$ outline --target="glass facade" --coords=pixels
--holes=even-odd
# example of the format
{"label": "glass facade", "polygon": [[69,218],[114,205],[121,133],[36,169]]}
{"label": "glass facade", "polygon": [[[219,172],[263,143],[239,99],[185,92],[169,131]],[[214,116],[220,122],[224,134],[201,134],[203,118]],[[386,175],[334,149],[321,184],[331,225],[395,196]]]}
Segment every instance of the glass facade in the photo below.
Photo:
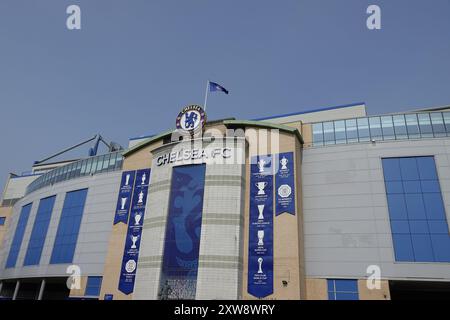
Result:
{"label": "glass facade", "polygon": [[57,231],[53,249],[50,261],[51,264],[66,263],[72,263],[77,241],[86,199],[87,195],[88,189],[79,190],[66,193],[66,195]]}
{"label": "glass facade", "polygon": [[55,200],[56,196],[52,196],[44,199],[41,199],[39,205],[38,209],[31,234],[24,262],[24,266],[31,265],[38,265],[40,261],[41,255],[48,229],[51,218],[52,213]]}
{"label": "glass facade", "polygon": [[433,112],[431,113],[421,113],[380,116],[323,122],[312,124],[313,146],[319,146],[374,141],[427,138],[450,136],[450,112]]}
{"label": "glass facade", "polygon": [[6,221],[6,217],[0,217],[0,226],[3,226],[4,225]]}
{"label": "glass facade", "polygon": [[85,293],[85,296],[99,296],[102,282],[102,277],[100,276],[89,276],[87,282]]}
{"label": "glass facade", "polygon": [[27,188],[26,194],[30,193],[44,187],[60,182],[84,176],[97,174],[100,173],[121,170],[123,161],[123,157],[120,151],[118,152],[110,153],[103,155],[92,157],[69,164],[50,171],[44,174],[31,183]]}
{"label": "glass facade", "polygon": [[328,295],[328,300],[359,300],[358,287],[357,280],[351,279],[327,279]]}
{"label": "glass facade", "polygon": [[162,269],[160,281],[160,299],[195,299],[197,278],[203,203],[205,175],[205,164],[200,165],[192,165],[176,167],[173,168],[170,194],[168,220],[167,219],[166,230]]}
{"label": "glass facade", "polygon": [[413,262],[450,262],[450,235],[434,158],[433,156],[417,157],[387,158],[382,160],[390,221],[396,261]]}
{"label": "glass facade", "polygon": [[22,207],[17,226],[14,235],[9,253],[6,264],[5,268],[10,268],[15,267],[17,259],[19,253],[23,238],[27,223],[29,216],[31,211],[32,203],[29,204]]}

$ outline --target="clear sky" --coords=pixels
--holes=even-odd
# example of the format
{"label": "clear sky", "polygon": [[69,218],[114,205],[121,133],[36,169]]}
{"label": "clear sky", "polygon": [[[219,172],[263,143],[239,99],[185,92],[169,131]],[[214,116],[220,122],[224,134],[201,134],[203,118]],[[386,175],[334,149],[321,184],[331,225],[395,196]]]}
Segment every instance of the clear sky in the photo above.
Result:
{"label": "clear sky", "polygon": [[[337,105],[366,102],[369,114],[374,114],[450,104],[450,0],[279,0],[70,0],[0,0],[0,139],[2,154],[0,161],[0,180],[2,185],[8,173],[29,170],[32,162],[97,133],[126,146],[129,137],[154,133],[173,128],[178,110],[190,103],[203,103],[206,79],[210,79],[221,84],[230,91],[229,96],[216,92],[210,95],[207,109],[209,120],[232,116],[247,119]],[[369,4],[378,4],[382,11],[382,30],[371,31],[366,28],[366,10]],[[66,7],[74,3],[81,7],[81,30],[66,29]]]}

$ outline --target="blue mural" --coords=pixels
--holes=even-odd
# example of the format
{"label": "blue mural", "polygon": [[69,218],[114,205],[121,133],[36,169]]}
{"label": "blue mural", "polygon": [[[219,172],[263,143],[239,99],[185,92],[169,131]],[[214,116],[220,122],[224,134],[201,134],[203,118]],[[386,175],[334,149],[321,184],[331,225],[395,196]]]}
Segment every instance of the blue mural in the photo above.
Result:
{"label": "blue mural", "polygon": [[249,238],[248,271],[248,292],[256,297],[261,298],[265,297],[273,293],[273,194],[273,158],[270,154],[266,156],[255,156],[251,158],[250,179],[250,193]]}
{"label": "blue mural", "polygon": [[169,205],[168,221],[166,226],[165,243],[163,258],[163,264],[160,282],[160,299],[195,299],[198,264],[201,228],[204,192],[205,172],[205,164],[201,165],[194,165],[175,167],[173,169]]}

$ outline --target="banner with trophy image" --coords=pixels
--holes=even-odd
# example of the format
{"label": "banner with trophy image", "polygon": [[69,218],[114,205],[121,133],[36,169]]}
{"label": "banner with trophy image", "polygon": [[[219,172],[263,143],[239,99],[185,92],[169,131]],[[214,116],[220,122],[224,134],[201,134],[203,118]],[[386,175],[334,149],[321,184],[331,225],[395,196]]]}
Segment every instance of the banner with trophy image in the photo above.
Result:
{"label": "banner with trophy image", "polygon": [[125,244],[118,289],[125,294],[129,294],[133,292],[141,241],[143,223],[147,199],[149,181],[150,179],[150,169],[143,169],[136,172],[136,179],[133,191],[132,203],[131,207],[130,216],[128,223],[128,229]]}
{"label": "banner with trophy image", "polygon": [[250,193],[249,238],[248,273],[248,292],[254,296],[260,298],[265,297],[273,293],[273,191],[273,159],[271,155],[265,156],[255,156],[251,158],[250,179]]}
{"label": "banner with trophy image", "polygon": [[276,170],[275,181],[276,207],[275,211],[275,215],[277,216],[285,212],[290,214],[295,215],[295,186],[294,163],[294,157],[293,152],[288,152],[286,153],[281,153],[275,156],[276,161],[277,161],[275,169]]}
{"label": "banner with trophy image", "polygon": [[121,183],[120,186],[117,204],[115,214],[113,225],[122,222],[126,224],[127,223],[131,200],[134,183],[135,176],[136,172],[134,171],[127,171],[122,173]]}

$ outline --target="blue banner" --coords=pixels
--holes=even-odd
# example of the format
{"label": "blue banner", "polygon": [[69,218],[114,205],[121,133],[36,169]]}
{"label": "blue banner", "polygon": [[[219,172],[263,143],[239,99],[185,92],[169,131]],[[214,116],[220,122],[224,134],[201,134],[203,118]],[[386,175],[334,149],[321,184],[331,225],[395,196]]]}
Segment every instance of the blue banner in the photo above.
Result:
{"label": "blue banner", "polygon": [[150,176],[150,169],[143,169],[136,172],[136,180],[134,186],[133,193],[130,216],[128,223],[128,228],[126,238],[119,282],[119,290],[125,294],[133,293],[139,255],[142,233],[142,228],[144,219]]}
{"label": "blue banner", "polygon": [[136,171],[127,171],[122,173],[122,177],[119,192],[118,199],[116,207],[115,215],[113,225],[122,222],[126,224],[128,220],[128,215],[132,196],[132,192],[134,184],[135,175]]}
{"label": "blue banner", "polygon": [[205,176],[205,164],[197,165],[182,166],[173,168],[170,196],[168,219],[166,227],[162,272],[160,283],[160,299],[195,299],[201,230],[203,203]]}
{"label": "blue banner", "polygon": [[281,153],[275,157],[277,160],[275,181],[276,201],[276,209],[275,215],[277,216],[285,212],[290,214],[295,215],[295,186],[294,163],[294,157],[293,152],[289,152],[285,153]]}
{"label": "blue banner", "polygon": [[254,296],[260,298],[265,297],[273,293],[273,160],[271,155],[265,156],[255,156],[251,158],[250,179],[250,193],[249,238],[248,273],[248,292]]}

